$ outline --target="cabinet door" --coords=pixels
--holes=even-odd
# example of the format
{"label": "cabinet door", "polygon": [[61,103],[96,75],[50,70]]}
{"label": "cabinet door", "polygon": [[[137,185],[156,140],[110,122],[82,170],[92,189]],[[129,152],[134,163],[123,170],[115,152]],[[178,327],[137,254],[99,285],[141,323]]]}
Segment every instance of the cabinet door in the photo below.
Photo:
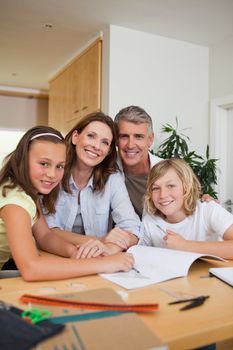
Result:
{"label": "cabinet door", "polygon": [[69,66],[67,70],[68,72],[68,77],[67,75],[68,82],[66,90],[66,94],[68,103],[64,121],[66,130],[68,131],[74,126],[78,119],[82,116],[81,101],[81,91],[80,66],[80,61],[79,59],[75,61]]}
{"label": "cabinet door", "polygon": [[49,113],[48,124],[53,127],[56,128],[64,134],[66,130],[64,122],[64,117],[66,110],[67,103],[66,88],[66,72],[64,71],[62,75],[57,76],[50,84],[49,101]]}
{"label": "cabinet door", "polygon": [[83,117],[88,114],[100,110],[101,106],[101,41],[99,41],[96,43],[86,51],[69,67],[70,75],[70,86],[71,106],[72,104],[71,112],[66,120],[68,130],[72,128],[75,124],[79,118]]}
{"label": "cabinet door", "polygon": [[92,112],[99,111],[101,106],[101,62],[101,41],[99,41],[80,57],[81,81],[81,115],[83,116]]}
{"label": "cabinet door", "polygon": [[92,112],[99,111],[101,108],[101,64],[102,59],[101,54],[101,40],[99,40],[95,43],[73,62],[50,83],[49,110],[49,125],[56,127],[65,134],[74,126],[78,119]]}

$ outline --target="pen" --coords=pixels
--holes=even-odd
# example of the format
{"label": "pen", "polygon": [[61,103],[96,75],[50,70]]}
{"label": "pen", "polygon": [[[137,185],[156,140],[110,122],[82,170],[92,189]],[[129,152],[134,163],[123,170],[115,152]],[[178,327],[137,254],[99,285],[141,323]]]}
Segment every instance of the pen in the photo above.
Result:
{"label": "pen", "polygon": [[140,271],[134,267],[131,269],[133,270],[139,274],[140,274]]}
{"label": "pen", "polygon": [[166,235],[167,234],[166,230],[161,227],[160,225],[156,224],[157,228],[158,228]]}
{"label": "pen", "polygon": [[139,277],[145,279],[150,279],[150,277],[143,275],[142,274],[137,268],[134,267],[131,269],[137,273],[137,277]]}

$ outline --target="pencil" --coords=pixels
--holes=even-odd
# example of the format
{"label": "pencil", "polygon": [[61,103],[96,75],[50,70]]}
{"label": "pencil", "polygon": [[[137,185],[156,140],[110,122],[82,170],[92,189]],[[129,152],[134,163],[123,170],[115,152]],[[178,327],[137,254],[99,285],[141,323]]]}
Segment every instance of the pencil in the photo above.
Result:
{"label": "pencil", "polygon": [[160,225],[156,224],[157,228],[161,229],[159,230],[161,231],[166,235],[167,234],[166,230],[161,227]]}

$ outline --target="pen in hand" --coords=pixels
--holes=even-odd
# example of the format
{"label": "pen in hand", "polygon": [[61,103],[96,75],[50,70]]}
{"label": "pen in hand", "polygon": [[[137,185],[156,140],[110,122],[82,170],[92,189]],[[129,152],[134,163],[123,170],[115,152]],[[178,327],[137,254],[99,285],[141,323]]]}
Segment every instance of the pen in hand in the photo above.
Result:
{"label": "pen in hand", "polygon": [[134,267],[131,269],[133,270],[139,274],[140,274],[140,271]]}
{"label": "pen in hand", "polygon": [[160,225],[156,224],[157,228],[161,229],[159,230],[162,231],[166,236],[167,234],[166,230],[161,227]]}
{"label": "pen in hand", "polygon": [[140,272],[137,268],[133,267],[132,270],[135,271],[137,277],[139,277],[144,279],[148,279],[151,277],[146,276]]}

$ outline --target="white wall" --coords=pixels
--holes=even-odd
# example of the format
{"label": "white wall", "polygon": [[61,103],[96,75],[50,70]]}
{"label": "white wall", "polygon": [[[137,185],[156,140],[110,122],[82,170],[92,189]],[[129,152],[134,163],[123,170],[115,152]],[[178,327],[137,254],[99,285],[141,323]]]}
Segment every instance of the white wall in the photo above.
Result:
{"label": "white wall", "polygon": [[31,127],[40,124],[48,124],[48,99],[31,98],[23,97],[4,96],[0,96],[0,128],[15,129],[26,130]]}
{"label": "white wall", "polygon": [[24,132],[24,131],[20,130],[22,131],[8,130],[0,129],[0,169],[3,161],[6,155],[7,155],[14,150],[21,137],[23,136]]}
{"label": "white wall", "polygon": [[199,153],[204,154],[208,138],[208,85],[209,81],[208,72],[208,63],[209,57],[208,48],[129,29],[112,25],[104,31],[103,40],[103,110],[113,117],[122,108],[131,104],[142,106],[150,114],[153,119],[157,142],[162,140],[159,133],[162,124],[167,123],[175,124],[175,116],[178,117],[180,128],[192,127],[186,131],[192,141],[191,149],[195,149]]}
{"label": "white wall", "polygon": [[225,40],[217,45],[210,47],[210,81],[209,85],[210,89],[210,99],[224,97],[229,95],[233,95],[233,36]]}
{"label": "white wall", "polygon": [[0,165],[1,167],[2,160],[7,154],[13,150],[24,132],[30,128],[36,125],[42,124],[47,125],[48,121],[48,100],[46,99],[30,98],[6,96],[0,96]]}

